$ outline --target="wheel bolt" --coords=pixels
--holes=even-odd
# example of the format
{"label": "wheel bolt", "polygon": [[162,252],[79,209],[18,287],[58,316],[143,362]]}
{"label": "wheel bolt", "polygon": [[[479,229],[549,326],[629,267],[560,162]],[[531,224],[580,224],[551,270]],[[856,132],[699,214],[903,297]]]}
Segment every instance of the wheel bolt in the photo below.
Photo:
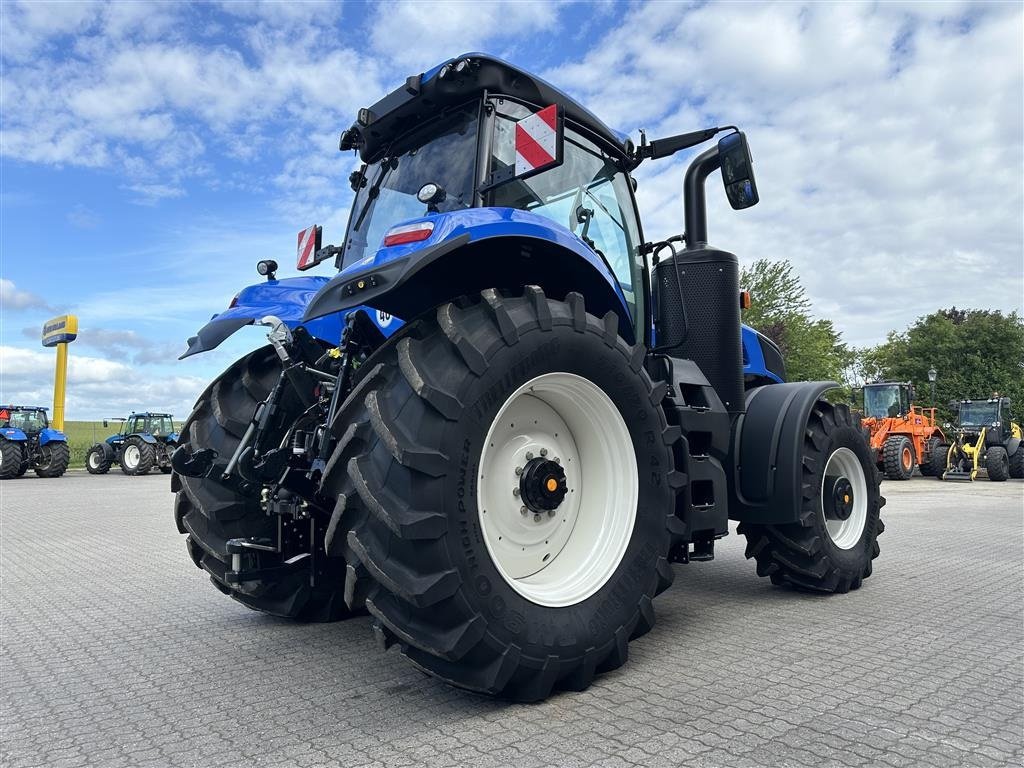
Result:
{"label": "wheel bolt", "polygon": [[548,511],[548,516],[550,517],[554,517],[556,513],[556,510],[553,509]]}
{"label": "wheel bolt", "polygon": [[558,457],[554,457],[553,461],[557,464],[560,464],[560,458]]}
{"label": "wheel bolt", "polygon": [[527,507],[525,506],[521,506],[520,511],[520,512],[523,516],[527,515],[528,511]]}
{"label": "wheel bolt", "polygon": [[518,476],[522,475],[523,471],[523,467],[516,467],[515,472],[516,475]]}
{"label": "wheel bolt", "polygon": [[526,460],[531,460],[534,458],[534,454],[531,452],[527,452],[525,456]]}
{"label": "wheel bolt", "polygon": [[520,490],[517,486],[516,488],[513,488],[512,492],[513,496],[518,497],[520,494]]}
{"label": "wheel bolt", "polygon": [[540,522],[541,520],[541,515],[535,512],[534,517],[534,522]]}

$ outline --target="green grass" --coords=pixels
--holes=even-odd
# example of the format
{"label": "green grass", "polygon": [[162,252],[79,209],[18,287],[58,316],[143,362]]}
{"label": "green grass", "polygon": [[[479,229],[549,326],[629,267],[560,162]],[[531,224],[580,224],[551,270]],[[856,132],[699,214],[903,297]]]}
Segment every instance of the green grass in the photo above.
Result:
{"label": "green grass", "polygon": [[90,446],[117,432],[120,424],[112,421],[107,428],[102,426],[102,421],[65,421],[63,432],[67,435],[71,454],[71,467],[81,468],[85,466],[85,459]]}

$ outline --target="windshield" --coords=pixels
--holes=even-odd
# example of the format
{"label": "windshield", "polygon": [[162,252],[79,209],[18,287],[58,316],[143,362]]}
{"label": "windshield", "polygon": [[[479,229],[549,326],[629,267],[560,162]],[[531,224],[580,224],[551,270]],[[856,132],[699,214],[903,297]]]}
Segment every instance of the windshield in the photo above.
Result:
{"label": "windshield", "polygon": [[961,426],[969,427],[972,426],[986,426],[990,425],[998,420],[998,404],[994,402],[989,402],[981,401],[979,402],[961,403],[959,411],[959,422]]}
{"label": "windshield", "polygon": [[48,427],[48,423],[46,415],[44,411],[29,410],[13,410],[9,412],[8,417],[5,422],[0,422],[0,426],[19,429],[27,433],[40,431]]}
{"label": "windshield", "polygon": [[900,388],[897,384],[889,386],[867,386],[864,391],[865,413],[867,417],[881,418],[896,417],[902,414],[900,398]]}
{"label": "windshield", "polygon": [[396,223],[428,214],[427,206],[416,198],[417,192],[427,183],[437,184],[445,190],[445,198],[434,205],[437,211],[445,212],[472,207],[473,200],[479,103],[474,101],[447,113],[395,141],[383,159],[364,168],[363,179],[355,197],[349,222],[342,268],[360,260],[380,247],[385,232]]}

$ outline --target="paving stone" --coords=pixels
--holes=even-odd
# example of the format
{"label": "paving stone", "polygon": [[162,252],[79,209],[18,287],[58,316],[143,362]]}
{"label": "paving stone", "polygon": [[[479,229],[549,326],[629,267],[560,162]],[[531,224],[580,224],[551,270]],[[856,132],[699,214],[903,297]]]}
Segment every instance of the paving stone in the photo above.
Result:
{"label": "paving stone", "polygon": [[290,767],[339,766],[651,767],[1002,766],[1024,764],[1024,482],[949,485],[930,479],[884,484],[886,529],[873,576],[856,593],[827,597],[802,594],[758,579],[735,533],[717,544],[715,562],[678,566],[675,586],[656,601],[658,625],[630,647],[630,663],[581,693],[563,693],[535,706],[511,705],[455,690],[415,670],[395,654],[379,654],[364,617],[332,625],[299,625],[254,613],[217,592],[190,562],[173,524],[167,476],[129,478],[116,473],[101,478],[75,474],[54,481],[29,477],[0,484],[0,604],[4,613],[0,664],[0,765],[9,768],[36,766]]}

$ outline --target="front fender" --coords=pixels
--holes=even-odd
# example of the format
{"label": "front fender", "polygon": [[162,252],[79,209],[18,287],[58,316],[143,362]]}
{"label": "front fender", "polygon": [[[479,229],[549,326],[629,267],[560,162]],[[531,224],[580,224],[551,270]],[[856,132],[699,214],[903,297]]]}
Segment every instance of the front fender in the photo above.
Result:
{"label": "front fender", "polygon": [[10,441],[23,442],[27,440],[27,436],[22,430],[15,428],[5,428],[0,431],[0,436]]}
{"label": "front fender", "polygon": [[39,436],[39,444],[42,446],[52,442],[67,442],[67,438],[65,434],[58,430],[50,428],[42,429]]}
{"label": "front fender", "polygon": [[485,288],[539,285],[552,298],[562,299],[571,291],[580,291],[586,298],[588,311],[599,316],[613,309],[620,317],[620,333],[630,342],[634,337],[629,304],[612,270],[604,259],[566,228],[542,216],[511,208],[478,208],[438,214],[411,221],[430,221],[435,225],[430,236],[421,242],[387,247],[341,271],[314,296],[304,316],[307,321],[363,305],[408,319],[457,296],[474,294]]}
{"label": "front fender", "polygon": [[98,442],[89,448],[90,452],[93,450],[98,449],[103,453],[105,460],[113,461],[116,454],[114,447],[108,442]]}
{"label": "front fender", "polygon": [[731,450],[730,499],[729,517],[735,520],[761,524],[784,524],[798,521],[803,497],[802,480],[803,443],[808,420],[813,406],[824,392],[839,385],[834,382],[800,382],[768,385],[747,390],[745,412],[737,421]]}
{"label": "front fender", "polygon": [[[311,335],[333,345],[338,343],[344,322],[344,315],[324,316],[308,322],[302,321],[305,310],[313,296],[329,281],[325,276],[301,276],[293,278],[267,281],[246,287],[238,295],[230,308],[216,315],[192,337],[188,341],[188,348],[180,359],[213,349],[241,328],[251,325],[269,315],[278,317],[291,329],[302,324]],[[374,311],[369,315],[387,337],[397,329],[397,324],[390,328],[391,322],[382,323]]]}

